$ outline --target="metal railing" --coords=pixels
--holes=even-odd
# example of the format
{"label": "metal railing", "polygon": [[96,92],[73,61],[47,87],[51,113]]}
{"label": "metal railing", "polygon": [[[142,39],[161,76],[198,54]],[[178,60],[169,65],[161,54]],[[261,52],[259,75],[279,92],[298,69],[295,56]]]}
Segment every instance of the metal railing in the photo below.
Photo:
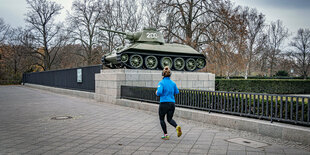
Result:
{"label": "metal railing", "polygon": [[[95,73],[100,73],[100,71],[102,67],[102,65],[98,65],[94,66],[91,66],[75,68],[59,70],[55,70],[40,72],[28,73],[24,73],[23,76],[22,82],[25,83],[37,84],[42,85],[55,87],[69,89],[70,89],[93,92],[95,91]],[[81,69],[82,75],[81,74],[82,80],[82,82],[77,82],[77,69]]]}
{"label": "metal railing", "polygon": [[[179,89],[180,93],[175,96],[176,106],[206,111],[211,112],[216,112],[221,113],[261,119],[270,120],[271,122],[276,121],[307,126],[310,126],[309,117],[310,119],[310,106],[308,106],[310,101],[310,97],[268,94],[250,93],[227,92],[217,91],[189,90],[187,89]],[[154,103],[159,103],[159,97],[155,96],[156,88],[145,87],[125,86],[121,86],[121,98],[142,101]]]}

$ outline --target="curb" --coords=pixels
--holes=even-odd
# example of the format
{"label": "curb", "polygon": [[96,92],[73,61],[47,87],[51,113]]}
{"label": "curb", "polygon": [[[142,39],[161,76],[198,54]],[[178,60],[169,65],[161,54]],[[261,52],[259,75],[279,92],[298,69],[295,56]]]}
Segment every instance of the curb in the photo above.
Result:
{"label": "curb", "polygon": [[28,87],[40,89],[49,91],[60,94],[75,96],[80,97],[91,99],[94,99],[95,93],[91,92],[82,91],[76,90],[67,89],[52,87],[48,86],[44,86],[35,84],[24,83],[24,85]]}

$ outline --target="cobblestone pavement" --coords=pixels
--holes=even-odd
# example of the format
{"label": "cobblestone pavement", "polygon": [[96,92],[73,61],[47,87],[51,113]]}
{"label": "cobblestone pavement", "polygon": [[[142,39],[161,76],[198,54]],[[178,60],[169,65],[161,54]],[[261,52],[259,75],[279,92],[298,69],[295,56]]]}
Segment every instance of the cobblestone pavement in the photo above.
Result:
{"label": "cobblestone pavement", "polygon": [[[42,154],[128,154],[174,154],[178,155],[185,154],[229,154],[243,155],[247,154],[251,155],[270,154],[310,154],[309,147],[296,143],[245,132],[209,125],[204,125],[186,120],[175,118],[176,122],[183,127],[183,135],[178,139],[175,130],[172,126],[168,125],[168,133],[171,135],[170,140],[165,141],[160,138],[162,133],[157,114],[111,104],[101,103],[92,100],[69,96],[62,95],[36,89],[20,86],[0,86],[0,154],[27,154],[31,155]],[[226,141],[227,139],[240,137],[260,142],[270,144],[268,146],[260,148],[254,148]],[[50,120],[55,116],[68,116],[73,116],[73,119],[63,120]]]}

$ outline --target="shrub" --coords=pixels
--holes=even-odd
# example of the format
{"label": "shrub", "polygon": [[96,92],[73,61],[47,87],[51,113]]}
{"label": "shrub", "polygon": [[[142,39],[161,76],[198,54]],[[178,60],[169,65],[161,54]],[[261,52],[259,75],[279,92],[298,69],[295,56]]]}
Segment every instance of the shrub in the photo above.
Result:
{"label": "shrub", "polygon": [[250,79],[246,80],[242,79],[235,79],[231,80],[221,79],[217,79],[216,82],[216,88],[214,88],[218,91],[222,91],[243,92],[263,93],[276,94],[309,94],[310,92],[310,80],[288,80],[280,79],[282,80],[276,79]]}
{"label": "shrub", "polygon": [[287,72],[283,70],[279,71],[276,73],[276,76],[288,76],[288,72]]}
{"label": "shrub", "polygon": [[19,84],[21,83],[21,80],[0,80],[0,85],[6,85]]}

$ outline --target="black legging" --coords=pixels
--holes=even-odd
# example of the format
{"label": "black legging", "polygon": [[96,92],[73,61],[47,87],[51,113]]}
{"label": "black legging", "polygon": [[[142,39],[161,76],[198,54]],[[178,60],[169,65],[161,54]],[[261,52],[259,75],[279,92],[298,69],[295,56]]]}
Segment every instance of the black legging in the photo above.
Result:
{"label": "black legging", "polygon": [[165,121],[164,120],[165,115],[167,114],[167,119],[168,123],[175,127],[177,127],[177,126],[176,122],[172,119],[175,109],[175,104],[171,102],[162,102],[161,104],[160,102],[159,109],[159,117],[161,126],[164,133],[165,134],[167,134],[167,130]]}

